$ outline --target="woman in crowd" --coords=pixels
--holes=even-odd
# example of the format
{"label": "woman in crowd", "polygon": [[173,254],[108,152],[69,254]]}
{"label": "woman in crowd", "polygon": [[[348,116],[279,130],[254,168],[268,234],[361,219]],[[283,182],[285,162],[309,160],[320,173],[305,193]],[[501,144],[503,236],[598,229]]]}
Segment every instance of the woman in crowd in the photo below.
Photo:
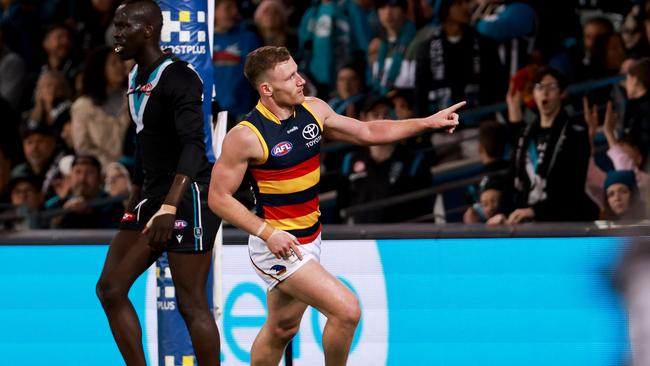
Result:
{"label": "woman in crowd", "polygon": [[604,218],[607,220],[629,220],[642,219],[645,212],[645,208],[638,191],[634,172],[630,170],[609,171],[605,181],[604,188],[606,192],[606,198],[604,204]]}
{"label": "woman in crowd", "polygon": [[116,54],[107,48],[100,48],[91,54],[86,65],[82,83],[82,94],[74,103],[71,108],[72,134],[75,152],[79,154],[95,156],[104,165],[117,160],[122,156],[123,144],[129,120],[125,97],[127,72],[124,64]]}

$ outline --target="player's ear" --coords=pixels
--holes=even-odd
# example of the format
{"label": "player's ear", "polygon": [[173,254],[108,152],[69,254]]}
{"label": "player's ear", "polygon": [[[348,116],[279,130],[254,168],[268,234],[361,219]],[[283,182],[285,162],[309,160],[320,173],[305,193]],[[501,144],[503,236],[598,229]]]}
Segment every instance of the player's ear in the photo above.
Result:
{"label": "player's ear", "polygon": [[151,38],[153,35],[154,29],[153,25],[148,24],[144,26],[144,32],[145,38]]}
{"label": "player's ear", "polygon": [[265,82],[261,84],[260,85],[260,90],[261,94],[268,97],[272,96],[273,92],[273,88],[272,87],[269,83]]}

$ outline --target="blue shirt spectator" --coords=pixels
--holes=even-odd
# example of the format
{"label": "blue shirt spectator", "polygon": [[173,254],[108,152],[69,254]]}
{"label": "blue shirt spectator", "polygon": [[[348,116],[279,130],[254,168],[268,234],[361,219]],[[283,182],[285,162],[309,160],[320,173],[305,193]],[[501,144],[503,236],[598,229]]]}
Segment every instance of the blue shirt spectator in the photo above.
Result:
{"label": "blue shirt spectator", "polygon": [[367,31],[368,27],[366,13],[354,4],[329,0],[323,0],[308,9],[303,16],[298,30],[300,53],[304,63],[302,66],[317,85],[328,90],[332,89],[336,70],[357,51],[360,53],[366,51],[369,40]]}
{"label": "blue shirt spectator", "polygon": [[215,13],[215,24],[213,60],[216,97],[220,108],[236,116],[245,114],[252,108],[254,101],[254,93],[243,73],[245,58],[247,54],[261,45],[257,36],[252,32],[246,29],[245,24],[238,22],[239,15],[236,0],[222,0],[216,2]]}

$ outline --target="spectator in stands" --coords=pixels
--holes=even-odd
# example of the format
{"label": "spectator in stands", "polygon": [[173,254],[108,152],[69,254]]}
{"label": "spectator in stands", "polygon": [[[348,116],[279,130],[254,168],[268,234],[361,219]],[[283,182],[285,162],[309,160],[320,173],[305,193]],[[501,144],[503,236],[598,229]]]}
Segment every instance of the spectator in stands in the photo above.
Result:
{"label": "spectator in stands", "polygon": [[42,41],[42,47],[46,54],[46,63],[41,67],[41,72],[54,71],[61,73],[65,78],[70,89],[74,84],[74,79],[78,71],[78,63],[72,58],[73,36],[72,32],[65,24],[55,24],[48,29]]}
{"label": "spectator in stands", "polygon": [[365,53],[367,53],[369,44],[374,37],[380,34],[381,26],[375,6],[375,0],[347,0],[343,2],[346,12],[350,20],[351,30],[351,36],[355,39],[354,43]]}
{"label": "spectator in stands", "polygon": [[[367,32],[368,24],[357,24],[352,22],[346,6],[347,1],[321,0],[313,2],[312,6],[307,9],[303,15],[298,29],[299,47],[299,58],[302,59],[301,69],[305,71],[310,79],[317,87],[319,96],[327,98],[330,91],[334,86],[335,76],[338,69],[348,60],[360,57],[367,48],[367,43],[360,42],[358,37]],[[363,21],[363,17],[354,19]],[[366,27],[363,31],[357,30]]]}
{"label": "spectator in stands", "polygon": [[4,34],[0,26],[0,97],[9,102],[14,110],[18,110],[22,99],[26,73],[26,66],[21,57],[7,46],[4,41]]}
{"label": "spectator in stands", "polygon": [[619,170],[609,172],[605,181],[604,186],[606,193],[606,199],[604,203],[604,218],[607,220],[634,220],[643,219],[645,214],[645,209],[644,202],[641,198],[637,189],[635,173],[630,170]]}
{"label": "spectator in stands", "polygon": [[288,10],[285,4],[280,0],[263,0],[256,9],[254,15],[254,21],[262,39],[262,44],[266,46],[284,46],[292,53],[296,52],[298,48],[298,39],[294,30],[289,27],[288,20]]}
{"label": "spectator in stands", "polygon": [[61,127],[57,122],[64,122],[59,118],[63,113],[68,113],[71,105],[71,95],[70,88],[64,77],[61,73],[54,71],[44,71],[39,77],[34,94],[34,105],[29,114],[28,119],[33,123],[44,123],[51,127],[59,134]]}
{"label": "spectator in stands", "polygon": [[479,35],[470,25],[471,14],[468,0],[440,0],[440,13],[441,25],[428,40],[422,43],[417,51],[415,75],[416,109],[418,115],[428,115],[434,111],[449,106],[455,101],[467,100],[469,108],[498,101],[505,93],[506,75],[500,66],[495,43]]}
{"label": "spectator in stands", "polygon": [[91,155],[97,158],[104,166],[119,159],[122,155],[124,138],[129,124],[128,108],[125,95],[127,74],[124,63],[113,51],[105,46],[91,53],[86,64],[82,85],[82,94],[74,103],[71,108],[71,130],[75,153],[83,155]]}
{"label": "spectator in stands", "polygon": [[[336,96],[328,101],[329,104],[336,113],[358,119],[366,97],[365,88],[365,81],[364,74],[357,63],[351,62],[343,65],[338,72],[336,82]],[[351,149],[339,148],[322,152],[322,173],[336,172],[340,172],[341,164],[344,157]],[[320,189],[328,190],[331,186],[335,190],[335,186],[338,182],[338,174],[334,175],[323,175],[321,179]],[[324,140],[324,146],[330,145],[331,141],[326,138]]]}
{"label": "spectator in stands", "polygon": [[243,115],[251,109],[254,103],[254,97],[252,88],[245,78],[243,71],[246,54],[262,45],[257,36],[246,28],[245,23],[240,21],[236,0],[215,0],[214,38],[214,49],[212,57],[214,68],[214,79],[216,87],[216,98],[221,109],[226,111],[235,116]]}
{"label": "spectator in stands", "polygon": [[[613,103],[608,101],[606,109],[603,126],[603,131],[608,145],[607,154],[616,171],[633,171],[636,177],[636,185],[640,190],[644,198],[650,184],[650,175],[642,170],[645,160],[644,156],[641,152],[643,147],[637,146],[637,140],[628,135],[619,140],[616,136],[616,129],[618,121],[618,117],[613,110]],[[604,202],[605,193],[603,187],[606,177],[606,173],[597,166],[594,157],[590,158],[587,186],[587,191],[594,200],[598,200]],[[583,105],[585,120],[589,128],[589,134],[592,145],[591,149],[594,156],[596,150],[593,146],[594,137],[598,128],[598,123],[599,119],[598,115],[597,106],[589,107],[587,98],[583,98]]]}
{"label": "spectator in stands", "polygon": [[12,175],[10,182],[9,183],[9,189],[11,200],[11,204],[14,206],[26,206],[29,212],[37,212],[42,209],[43,201],[43,194],[40,189],[40,185],[35,176],[20,174]]}
{"label": "spectator in stands", "polygon": [[35,176],[38,182],[42,185],[41,188],[47,199],[51,193],[51,182],[57,170],[58,161],[62,156],[57,147],[55,131],[50,127],[43,123],[36,122],[29,120],[21,126],[21,135],[24,154],[26,161],[14,167],[11,175],[20,175]]}
{"label": "spectator in stands", "polygon": [[[599,79],[617,74],[625,57],[625,48],[621,35],[616,32],[612,23],[607,17],[596,17],[588,20],[583,27],[583,40],[584,48],[581,63],[575,72],[577,80]],[[607,97],[608,89],[606,88],[599,93],[602,95],[601,99]]]}
{"label": "spectator in stands", "polygon": [[365,97],[364,88],[365,83],[363,74],[354,63],[347,63],[342,66],[337,73],[336,84],[336,96],[328,101],[328,103],[336,113],[353,118],[358,118],[361,106]]}
{"label": "spectator in stands", "polygon": [[510,166],[509,162],[505,160],[505,153],[508,142],[508,128],[503,124],[496,121],[483,121],[479,126],[479,157],[483,166],[483,171],[491,175],[494,174],[499,174],[503,176],[508,175]]}
{"label": "spectator in stands", "polygon": [[413,64],[404,58],[407,49],[416,34],[416,27],[407,17],[407,0],[378,0],[376,5],[383,35],[380,39],[376,59],[371,66],[371,73],[372,77],[370,83],[374,92],[385,95],[394,88],[413,88],[414,83],[412,70]]}
{"label": "spectator in stands", "polygon": [[128,198],[131,191],[131,181],[129,173],[125,166],[118,162],[112,162],[107,165],[105,169],[106,173],[105,178],[104,190],[112,197],[117,197],[122,195],[125,199],[121,202],[126,209],[128,202]]}
{"label": "spectator in stands", "polygon": [[523,123],[521,106],[521,92],[513,88],[508,92],[507,101],[510,126],[516,139],[513,161],[514,189],[514,211],[509,215],[507,223],[514,224],[526,221],[587,221],[597,219],[598,209],[585,193],[585,183],[590,151],[588,131],[582,119],[571,119],[563,109],[562,101],[566,85],[564,76],[552,68],[541,68],[534,78],[534,98],[540,115],[530,124]]}
{"label": "spectator in stands", "polygon": [[[479,126],[479,157],[483,166],[484,175],[479,183],[478,187],[470,186],[470,195],[475,197],[473,204],[466,212],[463,219],[465,223],[485,222],[498,214],[504,215],[509,213],[511,208],[509,203],[512,192],[510,168],[510,163],[504,159],[508,140],[508,132],[506,126],[496,121],[484,121]],[[474,192],[478,192],[477,198]]]}
{"label": "spectator in stands", "polygon": [[498,176],[484,176],[479,185],[479,200],[466,210],[463,216],[463,222],[467,224],[491,222],[490,220],[494,221],[495,216],[499,215],[503,216],[504,210],[504,199],[507,192],[505,188],[507,183]]}
{"label": "spectator in stands", "polygon": [[[626,77],[629,72],[630,67],[636,63],[639,59],[635,54],[629,54],[622,62],[619,70],[618,75],[623,76],[622,80],[616,84],[611,87],[611,92],[609,100],[613,101],[614,110],[621,114],[625,110],[625,106],[627,103],[627,93],[625,89]],[[617,130],[622,131],[622,120],[617,121],[618,125],[616,127]]]}
{"label": "spectator in stands", "polygon": [[[342,208],[374,201],[406,193],[431,186],[432,178],[428,166],[422,163],[424,159],[421,154],[415,155],[399,144],[387,144],[358,149],[345,156],[342,169],[343,182],[338,186],[337,205]],[[379,209],[371,210],[347,218],[348,223],[369,223],[398,222],[416,218],[432,213],[433,209],[432,201],[426,197]],[[388,119],[392,104],[390,100],[384,97],[372,95],[366,101],[360,118],[365,121],[380,119]]]}
{"label": "spectator in stands", "polygon": [[68,211],[64,214],[52,220],[52,226],[56,228],[109,228],[116,227],[123,212],[123,208],[120,202],[115,202],[100,204],[96,201],[109,198],[109,194],[102,190],[102,183],[101,166],[98,160],[91,156],[79,155],[74,158],[70,175],[71,191],[69,195],[63,199],[50,200],[46,209],[62,208]]}
{"label": "spectator in stands", "polygon": [[[399,119],[415,118],[414,101],[415,96],[412,89],[395,89],[387,94],[392,103],[392,109],[396,118]],[[428,132],[409,138],[401,143],[410,150],[415,153],[421,152],[425,154],[426,158],[426,164],[431,167],[436,158],[433,148],[432,139],[433,132]]]}
{"label": "spectator in stands", "polygon": [[650,58],[647,57],[639,60],[631,66],[627,75],[625,83],[625,87],[628,101],[625,105],[625,109],[623,117],[624,136],[629,136],[641,150],[644,162],[647,159],[650,152],[650,93],[647,92],[650,88]]}

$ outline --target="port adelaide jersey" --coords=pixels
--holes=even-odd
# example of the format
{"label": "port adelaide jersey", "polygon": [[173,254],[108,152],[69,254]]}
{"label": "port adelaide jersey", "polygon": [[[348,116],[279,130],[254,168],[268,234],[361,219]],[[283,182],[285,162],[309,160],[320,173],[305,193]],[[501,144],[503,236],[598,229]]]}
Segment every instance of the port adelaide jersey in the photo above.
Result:
{"label": "port adelaide jersey", "polygon": [[170,54],[166,53],[150,66],[142,70],[136,64],[129,75],[128,101],[131,118],[136,126],[136,164],[134,176],[134,184],[143,186],[143,193],[148,196],[166,195],[176,174],[186,175],[194,181],[208,184],[210,175],[210,165],[207,159],[204,135],[204,126],[202,110],[203,87],[200,78],[188,63],[176,59]]}
{"label": "port adelaide jersey", "polygon": [[276,228],[286,231],[296,236],[301,243],[305,244],[313,241],[321,232],[318,192],[318,185],[320,178],[320,141],[322,137],[323,126],[320,120],[306,102],[296,106],[294,113],[287,119],[281,121],[260,102],[256,106],[240,124],[249,128],[258,136],[264,151],[264,157],[258,164],[250,165],[247,173],[255,196],[257,215]]}

